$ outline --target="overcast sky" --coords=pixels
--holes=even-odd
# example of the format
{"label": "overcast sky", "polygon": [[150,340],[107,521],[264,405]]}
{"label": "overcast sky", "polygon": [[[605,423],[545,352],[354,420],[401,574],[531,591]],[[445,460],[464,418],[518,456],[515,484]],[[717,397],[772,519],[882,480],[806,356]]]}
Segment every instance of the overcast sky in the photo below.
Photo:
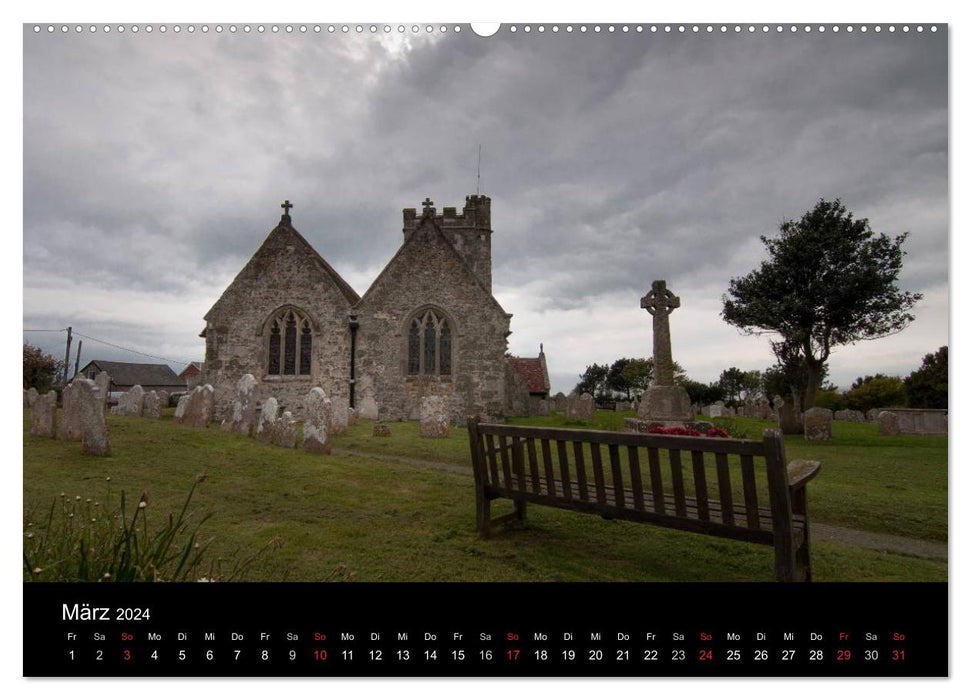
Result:
{"label": "overcast sky", "polygon": [[271,33],[159,32],[36,34],[27,25],[24,39],[24,339],[63,358],[64,334],[35,331],[71,326],[85,338],[81,364],[95,358],[154,361],[89,340],[93,337],[179,363],[204,358],[203,316],[276,223],[283,198],[295,202],[293,224],[361,295],[401,243],[401,210],[431,196],[437,206],[460,206],[476,188],[476,145],[482,144],[481,192],[492,197],[494,294],[512,318],[511,353],[534,356],[544,342],[554,390],[569,392],[587,364],[651,354],[651,318],[638,304],[654,279],[665,279],[682,303],[671,319],[673,355],[693,379],[712,382],[724,368],[763,369],[774,363],[766,337],[744,337],[720,319],[721,297],[732,277],[747,274],[763,259],[759,234],[775,235],[782,220],[799,217],[820,198],[839,198],[878,233],[910,233],[900,287],[925,294],[910,328],[890,338],[837,348],[830,360],[830,379],[845,388],[862,373],[907,374],[948,339],[949,256],[947,40],[945,32],[791,33],[637,33],[521,31],[480,38],[468,31],[390,34]]}

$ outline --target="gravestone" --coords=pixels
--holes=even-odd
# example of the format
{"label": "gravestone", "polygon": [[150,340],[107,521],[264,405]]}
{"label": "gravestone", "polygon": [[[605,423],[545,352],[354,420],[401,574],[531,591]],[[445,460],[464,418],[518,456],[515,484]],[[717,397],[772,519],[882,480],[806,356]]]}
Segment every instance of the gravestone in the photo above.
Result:
{"label": "gravestone", "polygon": [[653,338],[654,382],[643,395],[638,413],[639,419],[662,424],[680,424],[693,421],[690,398],[684,388],[674,384],[674,363],[672,358],[669,316],[676,309],[680,307],[680,299],[667,289],[665,280],[655,280],[649,293],[641,299],[641,307],[649,312],[653,318]]}
{"label": "gravestone", "polygon": [[902,435],[948,435],[948,424],[947,409],[912,409],[894,408],[883,411],[892,413],[896,416],[897,428]]}
{"label": "gravestone", "polygon": [[208,428],[213,417],[214,403],[214,390],[210,384],[197,386],[188,394],[184,410],[181,416],[177,421],[183,425],[196,428]]}
{"label": "gravestone", "polygon": [[181,423],[187,406],[189,401],[189,394],[187,393],[180,397],[174,413],[173,418],[176,423]]}
{"label": "gravestone", "polygon": [[80,379],[75,379],[61,391],[62,409],[59,423],[57,427],[58,437],[63,440],[78,441],[82,440],[80,417],[79,395],[81,388]]}
{"label": "gravestone", "polygon": [[75,399],[78,409],[82,448],[82,453],[97,456],[110,456],[109,438],[104,409],[103,394],[94,380],[80,379],[72,383],[78,384]]}
{"label": "gravestone", "polygon": [[631,403],[627,401],[617,401],[615,404],[615,412],[623,412],[631,410]]}
{"label": "gravestone", "polygon": [[253,428],[256,407],[255,396],[255,390],[258,383],[252,374],[246,373],[235,383],[236,397],[221,424],[221,428],[226,431],[231,431],[248,436]]}
{"label": "gravestone", "polygon": [[746,418],[756,418],[756,404],[753,398],[746,397],[742,405],[741,415]]}
{"label": "gravestone", "polygon": [[110,377],[106,371],[101,371],[96,375],[95,380],[96,387],[103,406],[107,403],[110,386]]}
{"label": "gravestone", "polygon": [[831,439],[831,431],[833,419],[833,412],[829,409],[818,407],[813,407],[803,414],[804,434],[806,441],[827,441]]}
{"label": "gravestone", "polygon": [[708,417],[728,417],[728,410],[722,401],[719,401],[707,407],[707,412],[702,411],[704,415]]}
{"label": "gravestone", "polygon": [[876,422],[881,409],[876,408],[870,408],[866,413],[866,418],[867,422]]}
{"label": "gravestone", "polygon": [[297,434],[297,423],[294,419],[290,411],[284,411],[281,417],[275,421],[271,432],[273,444],[293,450],[296,446]]}
{"label": "gravestone", "polygon": [[261,410],[258,417],[255,429],[255,437],[263,442],[272,442],[278,411],[278,403],[275,397],[269,397],[263,402]]}
{"label": "gravestone", "polygon": [[585,392],[581,395],[572,394],[566,398],[566,418],[573,420],[589,420],[594,418],[594,404],[593,397],[588,393]]}
{"label": "gravestone", "polygon": [[157,395],[160,409],[164,409],[168,407],[170,395],[168,391],[162,390],[157,390]]}
{"label": "gravestone", "polygon": [[558,392],[553,398],[553,409],[557,411],[565,411],[567,406],[567,399],[566,395],[562,392]]}
{"label": "gravestone", "polygon": [[32,406],[31,427],[31,435],[54,438],[55,433],[57,395],[53,390],[43,395],[39,395]]}
{"label": "gravestone", "polygon": [[128,391],[124,393],[119,397],[118,404],[112,409],[112,413],[124,416],[141,416],[142,414],[144,397],[145,393],[143,389],[140,385],[135,385]]}
{"label": "gravestone", "polygon": [[771,407],[767,398],[761,395],[757,400],[756,405],[756,417],[763,420],[771,419]]}
{"label": "gravestone", "polygon": [[331,400],[328,418],[328,434],[334,437],[345,435],[349,424],[348,406],[343,399],[337,398]]}
{"label": "gravestone", "polygon": [[373,383],[373,378],[369,376],[361,377],[359,385],[357,386],[360,396],[360,400],[356,402],[355,408],[359,418],[366,419],[374,421],[378,419],[379,408],[375,398]]}
{"label": "gravestone", "polygon": [[32,408],[36,401],[39,396],[37,389],[32,387],[26,391],[26,395],[27,407]]}
{"label": "gravestone", "polygon": [[550,403],[548,399],[542,399],[538,401],[536,408],[536,416],[550,416]]}
{"label": "gravestone", "polygon": [[143,398],[143,409],[142,416],[146,418],[156,419],[160,418],[161,412],[161,404],[157,392],[153,390],[146,393]]}
{"label": "gravestone", "polygon": [[899,417],[896,412],[888,411],[881,411],[878,415],[877,419],[878,427],[878,433],[881,435],[895,436],[901,434]]}
{"label": "gravestone", "polygon": [[331,440],[328,434],[328,418],[331,407],[331,402],[321,387],[314,387],[308,394],[305,400],[305,418],[303,424],[303,449],[309,452],[328,455],[331,451]]}
{"label": "gravestone", "polygon": [[420,436],[426,438],[444,438],[448,437],[450,426],[445,397],[436,395],[422,397],[420,407]]}
{"label": "gravestone", "polygon": [[846,422],[865,422],[865,416],[861,411],[849,409],[842,410],[834,412],[834,420]]}
{"label": "gravestone", "polygon": [[804,434],[802,415],[798,411],[797,407],[787,402],[781,402],[778,406],[778,420],[781,431],[785,434]]}
{"label": "gravestone", "polygon": [[390,429],[383,423],[379,421],[375,421],[373,425],[373,429],[372,434],[373,437],[390,437],[391,433]]}

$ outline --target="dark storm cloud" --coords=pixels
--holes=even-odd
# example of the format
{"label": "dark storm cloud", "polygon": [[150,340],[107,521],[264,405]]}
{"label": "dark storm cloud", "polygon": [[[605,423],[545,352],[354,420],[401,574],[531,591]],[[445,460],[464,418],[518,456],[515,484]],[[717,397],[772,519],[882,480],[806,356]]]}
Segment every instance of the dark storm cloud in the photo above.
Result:
{"label": "dark storm cloud", "polygon": [[[903,284],[913,290],[940,287],[947,283],[947,37],[925,34],[586,35],[561,33],[395,37],[308,35],[38,36],[27,30],[24,39],[25,318],[59,310],[37,308],[35,286],[51,287],[61,273],[87,292],[180,295],[205,311],[274,226],[283,197],[295,201],[294,223],[360,294],[401,242],[401,210],[430,195],[438,206],[460,206],[476,186],[476,145],[482,143],[482,191],[493,198],[495,289],[529,291],[533,309],[583,310],[598,298],[645,289],[655,277],[718,296],[732,277],[751,271],[761,254],[759,234],[774,234],[783,218],[797,218],[821,197],[838,198],[876,229],[894,235],[910,230]],[[187,318],[181,348],[198,347],[198,318]]]}

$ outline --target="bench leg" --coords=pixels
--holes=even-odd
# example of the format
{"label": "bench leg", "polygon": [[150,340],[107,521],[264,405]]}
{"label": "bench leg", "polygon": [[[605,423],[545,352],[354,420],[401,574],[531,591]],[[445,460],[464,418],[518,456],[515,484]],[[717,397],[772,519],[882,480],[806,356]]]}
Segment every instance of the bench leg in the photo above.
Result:
{"label": "bench leg", "polygon": [[802,515],[805,519],[803,540],[795,553],[795,580],[808,582],[812,580],[810,557],[810,527],[808,515],[808,506],[806,490],[802,488],[792,494],[792,506],[794,515]]}
{"label": "bench leg", "polygon": [[514,501],[515,505],[515,511],[517,519],[521,522],[525,520],[527,501],[519,499]]}
{"label": "bench leg", "polygon": [[478,491],[476,501],[477,532],[480,538],[487,539],[491,536],[491,501],[483,494]]}

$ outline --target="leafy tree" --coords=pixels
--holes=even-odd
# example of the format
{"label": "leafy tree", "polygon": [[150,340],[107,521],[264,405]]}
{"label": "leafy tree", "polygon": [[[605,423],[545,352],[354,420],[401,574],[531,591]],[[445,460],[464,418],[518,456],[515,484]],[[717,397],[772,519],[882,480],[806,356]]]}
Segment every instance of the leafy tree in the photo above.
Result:
{"label": "leafy tree", "polygon": [[746,399],[753,398],[758,395],[761,390],[762,384],[762,372],[758,370],[745,371],[742,381],[742,389]]}
{"label": "leafy tree", "polygon": [[845,404],[848,408],[865,412],[873,408],[904,406],[906,402],[906,395],[903,382],[899,377],[889,377],[879,373],[872,376],[858,377],[849,390],[844,393]]}
{"label": "leafy tree", "polygon": [[846,408],[846,403],[843,395],[838,390],[831,388],[822,388],[815,393],[815,406],[823,408],[827,408],[834,411],[843,410]]}
{"label": "leafy tree", "polygon": [[744,390],[745,372],[736,367],[732,367],[721,372],[718,383],[728,403],[737,406],[741,392]]}
{"label": "leafy tree", "polygon": [[642,358],[623,358],[616,360],[609,368],[607,378],[607,387],[611,390],[625,395],[629,402],[632,398],[632,394],[637,397],[646,389],[653,377],[653,362]]}
{"label": "leafy tree", "polygon": [[718,383],[705,384],[705,383],[688,379],[686,379],[679,384],[684,387],[688,394],[692,404],[699,404],[703,406],[711,405],[720,400],[724,400],[724,393]]}
{"label": "leafy tree", "polygon": [[731,279],[727,294],[723,296],[722,318],[746,334],[774,333],[782,338],[772,348],[783,365],[795,358],[803,366],[805,383],[802,399],[804,409],[813,406],[816,392],[820,385],[824,366],[835,346],[887,336],[903,330],[915,318],[909,312],[920,298],[920,294],[900,291],[896,285],[903,261],[902,245],[908,234],[904,233],[893,238],[872,232],[866,219],[854,219],[838,199],[830,202],[821,199],[812,210],[805,213],[799,221],[783,221],[778,238],[760,237],[768,252],[768,259],[746,276]]}
{"label": "leafy tree", "polygon": [[948,408],[948,346],[942,346],[936,353],[928,354],[924,357],[920,368],[904,379],[904,386],[907,398],[908,406],[916,408]]}
{"label": "leafy tree", "polygon": [[580,381],[575,387],[574,392],[578,395],[586,392],[598,399],[606,394],[607,386],[607,378],[609,371],[608,365],[600,365],[595,363],[586,368],[585,372],[580,377]]}
{"label": "leafy tree", "polygon": [[39,348],[23,343],[24,357],[23,388],[28,389],[33,387],[40,393],[46,393],[52,388],[56,375],[60,372],[63,362],[57,360],[50,355],[46,354]]}

